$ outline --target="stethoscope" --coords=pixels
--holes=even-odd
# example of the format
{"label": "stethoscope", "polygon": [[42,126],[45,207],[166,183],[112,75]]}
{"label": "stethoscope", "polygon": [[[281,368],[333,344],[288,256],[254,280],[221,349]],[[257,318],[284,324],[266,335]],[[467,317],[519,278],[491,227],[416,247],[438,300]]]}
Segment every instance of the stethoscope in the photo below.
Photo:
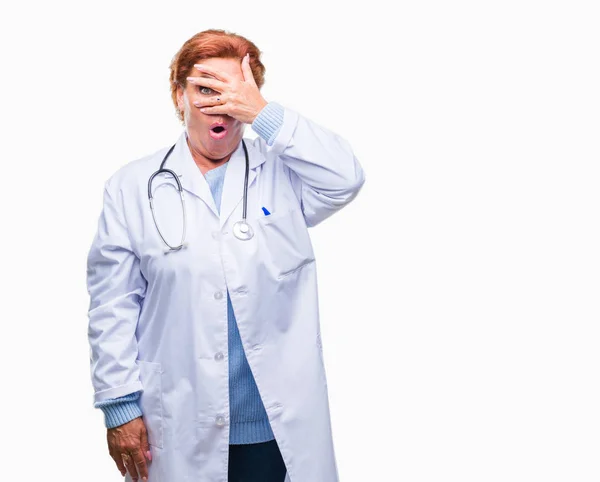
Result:
{"label": "stethoscope", "polygon": [[[164,167],[167,159],[175,147],[174,144],[166,154],[163,159],[159,169],[150,176],[148,183],[148,197],[154,223],[161,238],[167,247],[163,253],[167,254],[172,251],[177,251],[188,245],[185,241],[187,223],[185,205],[183,189],[178,175],[173,171]],[[155,176],[162,173],[168,173],[175,179],[181,202],[183,214],[183,225],[182,236],[180,244],[176,246],[171,246],[166,240],[159,227],[155,216],[152,193],[152,182]],[[241,240],[248,240],[252,238],[254,234],[252,228],[248,223],[246,219],[247,211],[247,195],[249,171],[249,160],[247,148],[242,138],[242,143],[245,155],[246,168],[245,173],[242,220],[237,221],[233,227],[233,233],[235,237]]]}

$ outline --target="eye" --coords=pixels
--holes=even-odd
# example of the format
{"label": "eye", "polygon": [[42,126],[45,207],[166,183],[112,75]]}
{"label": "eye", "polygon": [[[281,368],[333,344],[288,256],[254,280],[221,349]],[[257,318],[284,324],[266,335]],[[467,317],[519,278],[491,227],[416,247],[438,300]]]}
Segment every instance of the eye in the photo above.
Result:
{"label": "eye", "polygon": [[[208,95],[210,95],[210,93],[215,92],[210,88],[202,86],[199,86],[199,92]],[[205,89],[211,92],[203,92],[204,88]]]}

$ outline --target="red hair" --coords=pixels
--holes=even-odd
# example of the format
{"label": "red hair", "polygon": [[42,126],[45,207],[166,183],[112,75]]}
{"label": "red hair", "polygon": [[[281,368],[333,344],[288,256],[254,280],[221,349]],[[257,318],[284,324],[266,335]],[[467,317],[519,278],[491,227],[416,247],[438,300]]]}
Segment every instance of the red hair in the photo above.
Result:
{"label": "red hair", "polygon": [[185,89],[187,82],[187,77],[191,74],[195,64],[202,60],[209,58],[230,58],[242,60],[245,55],[249,52],[249,63],[255,80],[259,89],[264,85],[264,79],[265,67],[259,59],[261,52],[254,43],[239,35],[219,29],[210,29],[198,33],[186,41],[174,57],[170,65],[170,87],[172,100],[175,106],[178,117],[183,124],[183,116],[177,105],[177,91],[178,85]]}

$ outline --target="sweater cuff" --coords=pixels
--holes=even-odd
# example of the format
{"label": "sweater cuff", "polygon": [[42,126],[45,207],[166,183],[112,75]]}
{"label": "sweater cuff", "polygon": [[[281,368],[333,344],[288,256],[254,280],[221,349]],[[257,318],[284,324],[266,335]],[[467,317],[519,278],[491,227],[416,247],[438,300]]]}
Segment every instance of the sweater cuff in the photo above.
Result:
{"label": "sweater cuff", "polygon": [[251,125],[252,129],[271,146],[283,123],[284,115],[284,107],[275,102],[269,102],[258,114]]}
{"label": "sweater cuff", "polygon": [[122,425],[143,415],[137,401],[140,395],[140,391],[128,395],[113,399],[108,399],[101,402],[97,402],[94,406],[101,409],[104,414],[106,428],[113,428],[117,426]]}

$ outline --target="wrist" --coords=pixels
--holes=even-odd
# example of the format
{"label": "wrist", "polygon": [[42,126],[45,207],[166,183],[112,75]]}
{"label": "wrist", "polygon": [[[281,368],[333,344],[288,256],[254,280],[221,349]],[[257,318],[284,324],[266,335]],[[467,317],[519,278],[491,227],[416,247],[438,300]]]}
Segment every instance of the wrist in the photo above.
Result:
{"label": "wrist", "polygon": [[251,125],[261,112],[268,104],[268,102],[263,98],[259,105],[258,109],[256,111],[255,115],[254,115],[250,123]]}
{"label": "wrist", "polygon": [[270,145],[272,144],[283,123],[285,108],[278,103],[271,101],[264,107],[256,117],[251,126],[254,131]]}
{"label": "wrist", "polygon": [[127,401],[116,404],[109,405],[102,407],[100,407],[104,414],[105,418],[105,424],[106,428],[113,428],[124,424],[138,417],[142,416],[142,412],[137,402],[135,401]]}
{"label": "wrist", "polygon": [[138,391],[127,395],[113,399],[108,399],[102,402],[97,402],[95,405],[96,408],[100,408],[104,414],[106,428],[113,428],[117,426],[122,425],[138,417],[142,416],[142,411],[137,401],[140,395],[140,391]]}

